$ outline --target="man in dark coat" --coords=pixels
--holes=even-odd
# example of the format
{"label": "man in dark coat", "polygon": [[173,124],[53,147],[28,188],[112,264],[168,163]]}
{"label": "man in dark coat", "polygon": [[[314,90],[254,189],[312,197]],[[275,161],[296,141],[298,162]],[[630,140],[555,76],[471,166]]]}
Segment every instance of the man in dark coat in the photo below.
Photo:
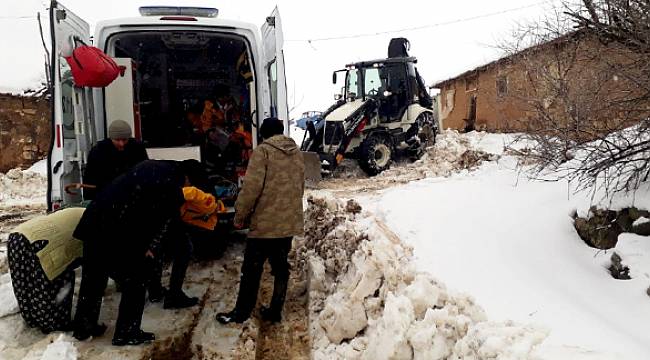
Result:
{"label": "man in dark coat", "polygon": [[120,120],[115,120],[110,125],[108,129],[108,138],[100,141],[91,149],[83,176],[83,180],[84,184],[97,186],[95,189],[89,188],[84,188],[84,198],[88,200],[93,200],[99,192],[116,178],[137,164],[148,159],[144,145],[132,137],[132,130],[130,126],[126,121]]}
{"label": "man in dark coat", "polygon": [[145,299],[145,284],[150,273],[151,261],[147,259],[162,256],[159,241],[166,222],[180,220],[180,209],[184,202],[182,187],[191,185],[188,168],[199,166],[198,162],[192,160],[181,162],[147,160],[139,164],[118,178],[97,194],[96,199],[88,206],[73,235],[83,242],[83,263],[82,278],[74,324],[74,336],[80,340],[99,335],[105,331],[105,326],[98,324],[100,308],[108,276],[121,283],[122,293],[113,341],[114,345],[135,345],[155,340],[154,334],[142,331],[140,327]]}

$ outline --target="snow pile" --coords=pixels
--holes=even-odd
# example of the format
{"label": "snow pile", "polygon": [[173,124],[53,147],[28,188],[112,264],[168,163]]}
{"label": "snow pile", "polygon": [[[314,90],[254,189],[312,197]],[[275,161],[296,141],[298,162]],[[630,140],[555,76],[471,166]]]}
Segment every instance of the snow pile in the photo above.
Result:
{"label": "snow pile", "polygon": [[619,255],[622,261],[622,263],[630,269],[629,275],[633,279],[637,279],[643,282],[644,290],[650,286],[650,237],[627,233],[623,233],[618,236],[618,241],[615,248],[615,253]]}
{"label": "snow pile", "polygon": [[647,218],[642,216],[643,217],[640,217],[636,220],[633,222],[632,226],[635,227],[640,226],[647,223],[650,223],[650,219]]}
{"label": "snow pile", "polygon": [[530,349],[543,342],[547,336],[547,332],[527,326],[518,326],[510,322],[503,324],[496,324],[489,322],[484,322],[477,325],[470,329],[467,335],[456,344],[455,351],[456,357],[462,359],[529,359],[531,356]]}
{"label": "snow pile", "polygon": [[[427,149],[427,153],[420,159],[410,164],[403,166],[397,166],[387,170],[376,176],[379,178],[397,178],[398,181],[405,182],[432,177],[448,176],[460,170],[473,168],[478,165],[483,161],[492,160],[496,160],[497,156],[491,156],[484,152],[475,148],[471,138],[454,130],[444,130],[437,136],[435,145]],[[470,136],[477,137],[481,133],[474,133]],[[478,138],[473,141],[478,143]],[[473,158],[476,160],[467,161]]]}
{"label": "snow pile", "polygon": [[42,159],[33,164],[31,167],[24,171],[29,172],[36,173],[44,177],[47,177],[47,159]]}
{"label": "snow pile", "polygon": [[300,259],[306,259],[312,254],[324,260],[324,271],[335,276],[342,272],[345,272],[352,256],[361,241],[368,237],[358,230],[353,222],[357,210],[350,201],[347,205],[334,201],[328,201],[322,198],[309,197],[306,201],[309,205],[306,211],[305,232],[306,236],[298,250]]}
{"label": "snow pile", "polygon": [[78,352],[73,342],[75,340],[62,334],[57,338],[54,342],[47,346],[40,359],[43,360],[76,360],[78,357]]}
{"label": "snow pile", "polygon": [[7,207],[23,205],[43,204],[45,201],[47,186],[47,178],[37,172],[29,171],[24,171],[20,169],[13,169],[4,174],[0,173],[0,201],[2,205]]}
{"label": "snow pile", "polygon": [[19,307],[13,291],[13,288],[10,276],[7,272],[6,274],[0,275],[0,318],[13,314],[17,313],[19,311]]}
{"label": "snow pile", "polygon": [[[363,213],[356,214],[345,211],[351,207],[333,199],[311,199],[307,223],[320,220],[319,234],[306,236],[309,248],[303,255],[309,264],[310,278],[309,293],[314,359],[446,359],[469,358],[526,359],[546,335],[543,331],[510,323],[487,323],[485,313],[470,297],[451,291],[427,273],[417,272],[412,261],[412,249],[404,245],[386,226]],[[323,249],[323,248],[343,248],[339,251]]]}
{"label": "snow pile", "polygon": [[[645,330],[650,319],[650,302],[646,292],[650,283],[650,269],[639,267],[640,263],[650,264],[650,249],[641,247],[643,238],[637,236],[635,244],[630,243],[632,235],[621,235],[623,264],[629,266],[632,280],[621,281],[613,279],[607,270],[613,252],[589,248],[577,234],[570,214],[575,213],[584,218],[592,206],[614,210],[636,207],[642,210],[650,210],[650,184],[644,185],[635,193],[607,195],[603,190],[576,193],[573,186],[565,181],[536,181],[521,167],[517,167],[518,159],[506,150],[498,161],[487,163],[471,173],[461,172],[447,178],[427,179],[387,190],[374,197],[361,198],[362,206],[381,219],[406,243],[414,247],[414,263],[418,270],[427,271],[444,281],[451,288],[471,293],[490,316],[490,320],[504,321],[513,320],[521,324],[533,323],[551,331],[539,350],[545,359],[648,359],[650,335]],[[488,134],[475,143],[471,138],[480,134],[466,134],[475,148],[493,152],[507,143],[510,135]],[[632,276],[634,266],[640,272]]]}
{"label": "snow pile", "polygon": [[[455,173],[473,169],[485,161],[493,161],[498,159],[503,150],[495,143],[490,144],[489,149],[494,149],[494,153],[484,151],[478,147],[486,133],[480,133],[462,134],[455,130],[444,130],[437,136],[435,145],[429,148],[420,160],[410,163],[397,163],[381,173],[371,178],[367,177],[354,161],[344,160],[335,173],[336,178],[321,182],[320,187],[326,189],[337,189],[341,188],[350,191],[359,192],[382,189],[392,186],[432,177],[448,177]],[[350,184],[349,179],[359,179],[354,184]]]}

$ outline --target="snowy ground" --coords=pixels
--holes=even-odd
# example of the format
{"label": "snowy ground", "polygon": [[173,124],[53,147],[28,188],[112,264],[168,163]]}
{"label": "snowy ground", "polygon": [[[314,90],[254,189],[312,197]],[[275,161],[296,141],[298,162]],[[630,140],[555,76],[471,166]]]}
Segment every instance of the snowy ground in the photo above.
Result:
{"label": "snowy ground", "polygon": [[46,174],[46,160],[41,160],[28,169],[24,171],[17,169],[10,170],[5,174],[0,173],[0,274],[7,271],[6,256],[6,241],[9,233],[13,227],[30,218],[44,213],[46,206],[46,189],[47,185]]}
{"label": "snowy ground", "polygon": [[[242,245],[232,246],[221,261],[193,265],[188,283],[192,292],[205,298],[201,309],[189,312],[170,313],[150,304],[145,313],[145,326],[162,334],[162,340],[150,347],[140,347],[127,354],[108,346],[108,337],[81,344],[57,333],[46,337],[25,328],[18,314],[0,317],[0,358],[43,358],[44,353],[56,354],[54,358],[131,358],[170,356],[170,348],[188,349],[179,358],[206,358],[204,352],[222,347],[231,349],[214,358],[284,359],[299,358],[330,359],[586,359],[650,359],[650,297],[645,293],[650,283],[650,238],[623,233],[615,250],[630,269],[631,281],[614,280],[607,271],[612,251],[600,251],[587,247],[573,229],[571,213],[585,214],[592,202],[604,207],[620,208],[634,204],[641,209],[650,209],[650,187],[645,187],[635,194],[604,199],[598,194],[574,193],[566,182],[532,181],[503,147],[511,142],[513,136],[478,133],[462,134],[446,131],[420,162],[399,164],[375,178],[366,178],[351,161],[333,178],[308,191],[307,235],[295,240],[296,253],[291,255],[294,271],[283,323],[274,327],[254,320],[245,328],[226,329],[215,324],[214,313],[231,306],[236,290]],[[24,219],[27,205],[42,210],[41,195],[30,197],[44,183],[28,171],[1,176],[2,199]],[[115,294],[109,290],[108,312],[101,316],[110,324],[115,315]],[[265,274],[261,298],[268,300],[271,279]],[[7,275],[0,277],[0,307],[7,289]],[[292,137],[300,141],[302,134],[292,128]],[[0,231],[7,234],[7,224]]]}
{"label": "snowy ground", "polygon": [[[538,353],[546,358],[551,359],[597,358],[650,359],[650,299],[645,291],[650,285],[648,266],[641,259],[648,259],[650,239],[628,234],[620,236],[626,240],[619,244],[638,260],[630,260],[639,275],[628,281],[615,281],[606,270],[611,253],[589,248],[577,235],[569,215],[574,208],[586,213],[590,203],[590,194],[573,194],[567,182],[542,182],[530,180],[516,169],[516,158],[503,155],[498,161],[486,163],[475,171],[458,173],[446,178],[431,178],[388,189],[378,194],[361,199],[361,203],[383,221],[406,243],[413,246],[417,267],[432,274],[452,288],[471,294],[487,313],[489,319],[499,321],[512,320],[549,330],[549,335]],[[471,142],[480,150],[502,155],[502,143],[509,141],[505,135],[469,135]],[[647,208],[650,192],[644,189],[636,194],[636,205]],[[632,198],[616,200],[617,206],[631,205]]]}

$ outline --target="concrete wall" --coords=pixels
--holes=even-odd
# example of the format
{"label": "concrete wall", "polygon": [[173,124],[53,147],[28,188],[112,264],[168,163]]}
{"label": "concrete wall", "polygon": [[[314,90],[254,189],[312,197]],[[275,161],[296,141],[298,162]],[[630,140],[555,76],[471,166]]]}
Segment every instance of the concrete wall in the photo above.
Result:
{"label": "concrete wall", "polygon": [[0,94],[0,173],[16,167],[28,167],[36,161],[45,157],[49,149],[50,139],[50,111],[49,100],[43,97],[25,97],[6,94]]}

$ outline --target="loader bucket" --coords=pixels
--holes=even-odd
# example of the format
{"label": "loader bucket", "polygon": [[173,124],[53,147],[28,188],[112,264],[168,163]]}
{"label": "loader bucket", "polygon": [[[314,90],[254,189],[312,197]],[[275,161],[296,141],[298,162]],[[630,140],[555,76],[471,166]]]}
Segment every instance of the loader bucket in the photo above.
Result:
{"label": "loader bucket", "polygon": [[312,152],[302,152],[305,166],[305,180],[313,182],[317,182],[322,179],[321,170],[321,165],[320,158],[318,153]]}

